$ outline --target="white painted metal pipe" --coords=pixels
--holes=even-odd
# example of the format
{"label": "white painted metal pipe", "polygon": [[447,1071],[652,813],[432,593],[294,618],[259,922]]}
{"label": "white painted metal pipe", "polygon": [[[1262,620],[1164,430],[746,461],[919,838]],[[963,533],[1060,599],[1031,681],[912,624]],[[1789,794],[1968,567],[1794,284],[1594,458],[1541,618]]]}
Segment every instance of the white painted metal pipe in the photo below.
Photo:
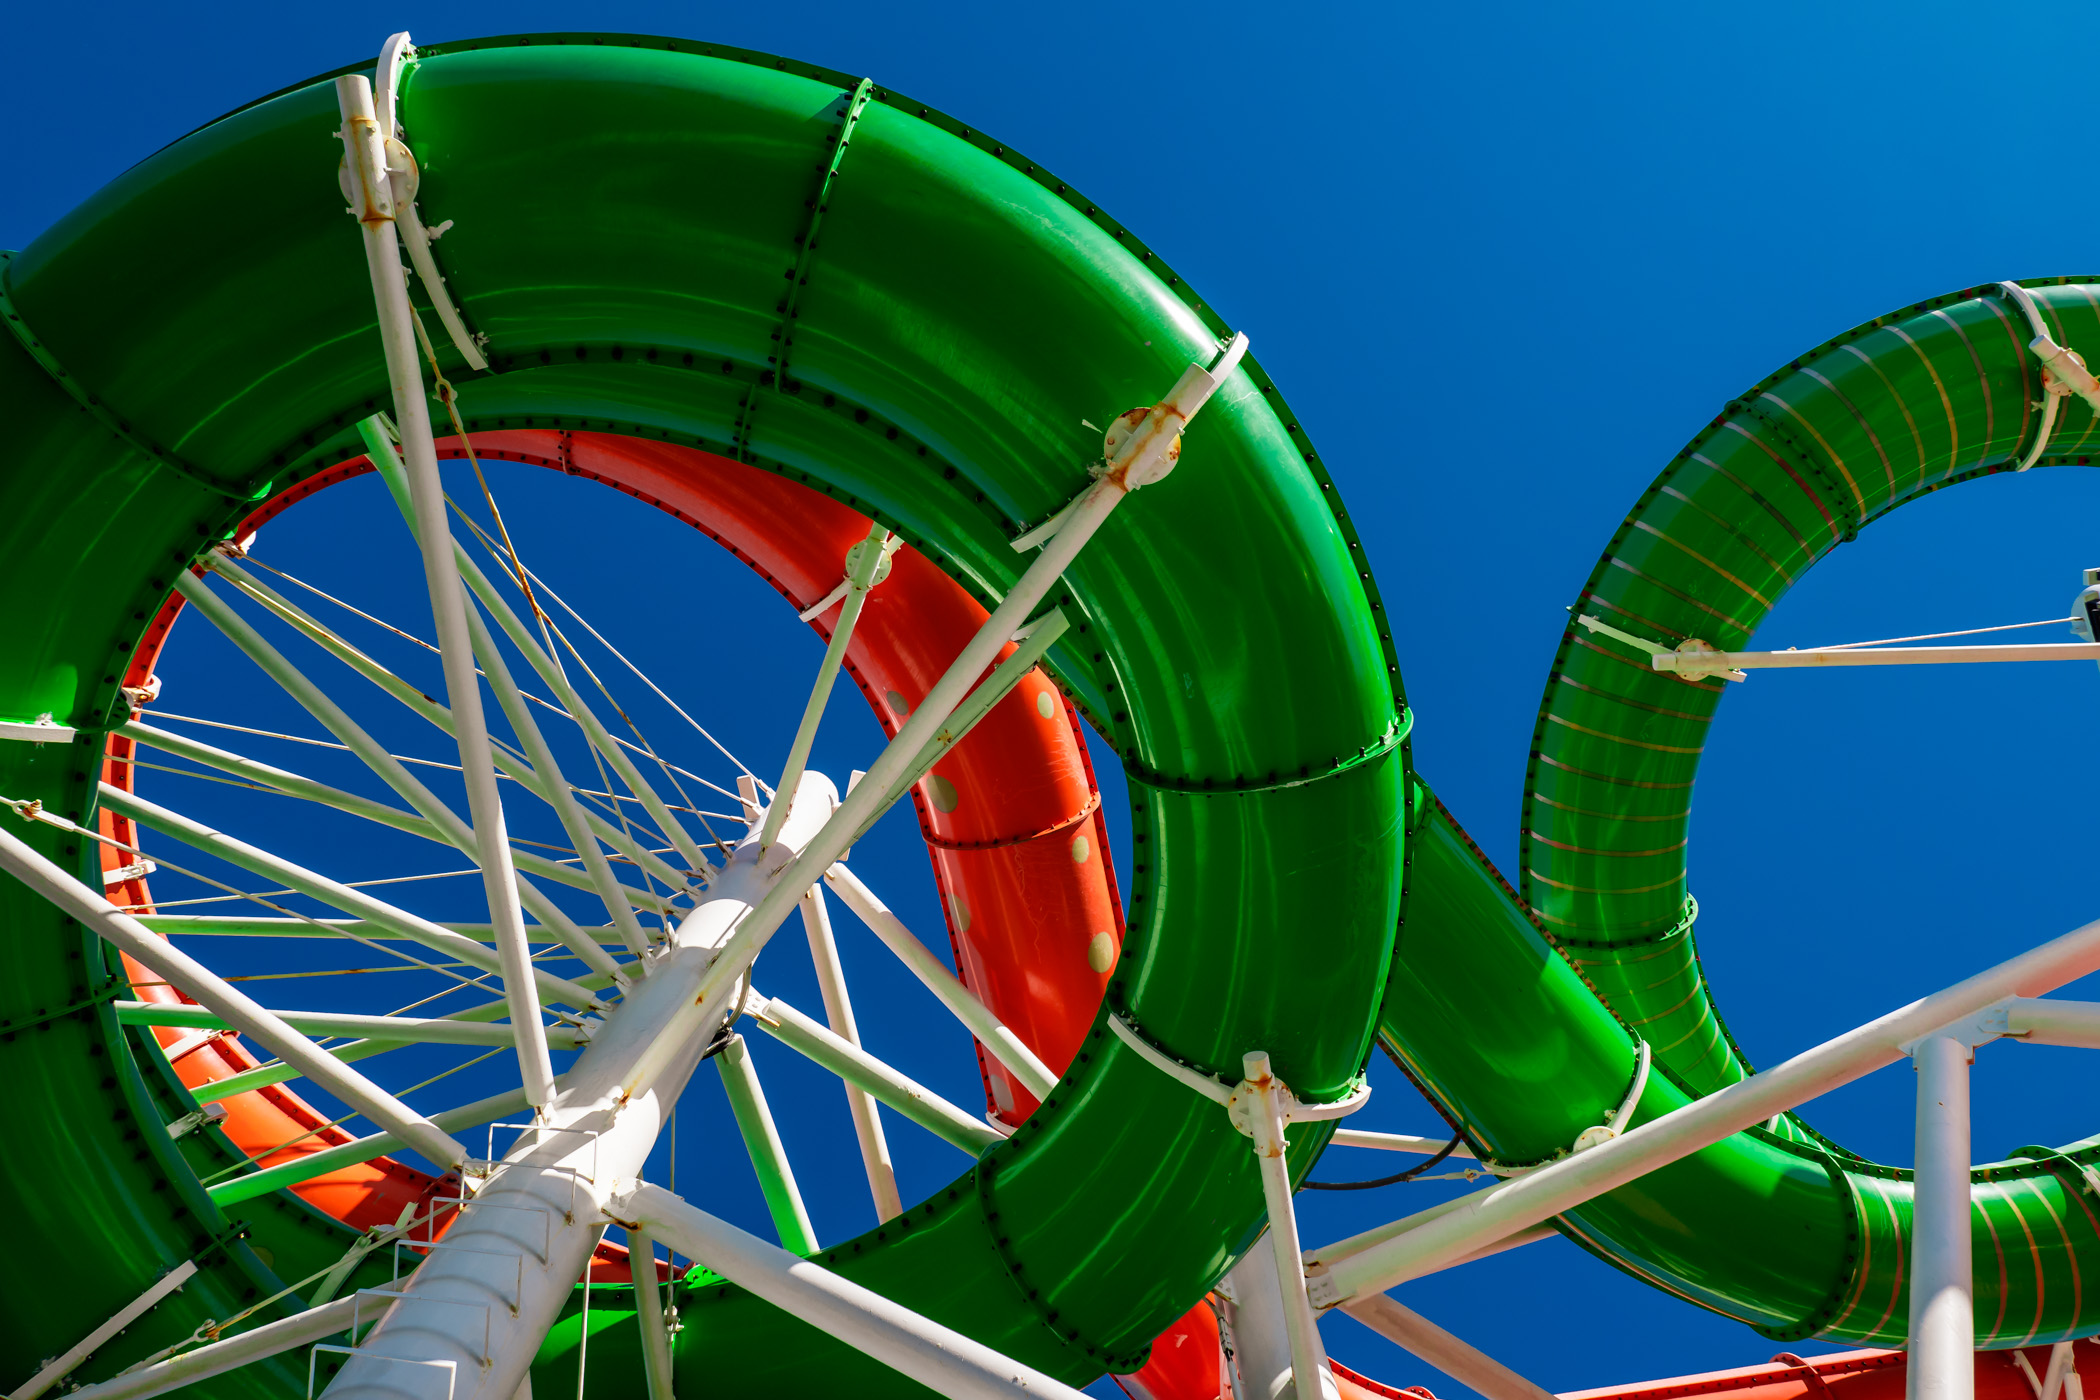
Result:
{"label": "white painted metal pipe", "polygon": [[767,1033],[973,1157],[978,1156],[1003,1139],[1004,1135],[788,1004],[762,997],[754,990],[743,1008]]}
{"label": "white painted metal pipe", "polygon": [[[848,552],[843,607],[831,635],[775,792],[791,794],[797,789],[831,693],[861,613],[880,570],[885,573],[893,547],[886,529],[878,524]],[[786,816],[789,804],[776,801],[766,810],[761,831],[761,844],[770,844]]]}
{"label": "white painted metal pipe", "polygon": [[1345,1257],[1332,1258],[1332,1246],[1318,1253],[1333,1260],[1312,1282],[1314,1302],[1321,1307],[1377,1292],[1444,1266],[1693,1152],[1903,1058],[1902,1046],[2009,996],[2036,996],[2100,968],[2100,921],[2058,938],[1599,1145],[1507,1182],[1386,1227],[1383,1239]]}
{"label": "white painted metal pipe", "polygon": [[[505,716],[537,774],[543,778],[543,790],[616,928],[620,930],[630,952],[641,959],[651,946],[572,789],[564,777],[555,756],[478,611],[468,607],[466,618],[473,645]],[[641,965],[635,965],[636,974],[646,971]]]}
{"label": "white painted metal pipe", "polygon": [[[270,788],[291,797],[315,802],[439,844],[454,845],[435,823],[425,817],[193,739],[134,721],[120,725],[115,732],[138,743]],[[598,886],[587,873],[529,851],[513,849],[513,860],[520,870],[597,893]],[[623,895],[647,905],[654,901],[647,892],[622,886]],[[614,968],[585,959],[603,972]]]}
{"label": "white painted metal pipe", "polygon": [[1441,1153],[1450,1158],[1475,1159],[1475,1154],[1462,1143],[1445,1151],[1449,1140],[1402,1134],[1394,1134],[1344,1128],[1337,1128],[1330,1145],[1358,1147],[1420,1155],[1436,1155]]}
{"label": "white painted metal pipe", "polygon": [[[366,920],[328,918],[311,920],[278,916],[140,914],[136,916],[148,930],[170,937],[222,936],[303,939],[355,938],[376,941],[414,941],[390,928]],[[493,941],[492,926],[486,923],[445,922],[438,927],[483,944]],[[618,932],[607,926],[585,928],[603,946],[622,946]],[[548,931],[527,925],[531,943],[544,947],[559,943]]]}
{"label": "white painted metal pipe", "polygon": [[8,1395],[7,1400],[35,1400],[63,1379],[104,1345],[171,1293],[182,1287],[197,1271],[194,1261],[184,1260],[157,1280],[140,1295],[68,1350],[44,1365],[37,1373]]}
{"label": "white painted metal pipe", "polygon": [[737,925],[703,984],[702,1001],[707,1020],[726,1008],[739,979],[800,898],[853,845],[859,834],[911,780],[943,726],[1116,507],[1134,490],[1167,476],[1178,454],[1179,431],[1228,376],[1246,349],[1246,337],[1238,336],[1211,371],[1192,364],[1170,392],[1116,451],[1105,472],[1076,499],[1063,523],[855,786],[770,891]]}
{"label": "white painted metal pipe", "polygon": [[1040,1100],[1054,1089],[1057,1077],[1013,1031],[1003,1024],[898,917],[844,863],[836,863],[826,872],[825,881],[895,955],[1019,1082]]}
{"label": "white painted metal pipe", "polygon": [[2020,998],[2007,1003],[2007,1034],[2031,1044],[2091,1048],[2100,1048],[2100,1003]]}
{"label": "white painted metal pipe", "polygon": [[446,1169],[463,1165],[469,1156],[466,1148],[425,1117],[321,1049],[208,968],[113,907],[102,895],[76,880],[9,831],[0,828],[0,866],[84,926],[225,1019],[227,1024],[271,1051],[375,1124]]}
{"label": "white painted metal pipe", "polygon": [[[859,1049],[860,1037],[821,884],[812,886],[803,894],[800,911],[829,1027],[844,1043]],[[903,1210],[890,1152],[874,1095],[851,1078],[841,1079],[877,1218],[882,1224],[896,1218]],[[764,817],[759,839],[762,845],[770,842],[769,829],[777,829],[776,813],[785,814],[786,804],[775,800]],[[865,590],[849,595],[848,608],[855,608],[855,597],[865,599]],[[789,771],[799,774],[798,765],[791,764]]]}
{"label": "white painted metal pipe", "polygon": [[1907,1384],[1908,1400],[1974,1400],[1974,1307],[1973,1303],[1969,1078],[1970,1046],[1949,1035],[1929,1035],[1914,1046],[1912,1056],[1916,1072],[1916,1159],[1911,1239],[1912,1247]]}
{"label": "white painted metal pipe", "polygon": [[[500,958],[480,942],[468,939],[359,890],[342,884],[104,782],[98,789],[102,805],[132,820],[342,910],[385,925],[405,937],[463,963],[487,971],[501,971]],[[601,1005],[599,997],[576,983],[535,967],[531,986],[537,986],[540,1000],[587,1009]]]}
{"label": "white painted metal pipe", "polygon": [[409,490],[416,512],[410,523],[420,546],[462,768],[477,855],[518,1036],[517,1055],[529,1100],[537,1107],[552,1099],[554,1075],[532,992],[533,965],[525,937],[519,882],[512,860],[467,624],[464,590],[452,558],[453,549],[396,227],[396,203],[369,80],[355,73],[335,80],[354,207],[361,227]]}
{"label": "white painted metal pipe", "polygon": [[[665,1117],[723,1022],[699,1016],[698,989],[729,928],[752,908],[816,829],[831,800],[829,780],[812,771],[777,843],[764,851],[747,835],[674,936],[674,945],[607,1015],[537,1127],[527,1128],[444,1238],[450,1247],[433,1252],[328,1389],[331,1397],[393,1393],[403,1369],[378,1357],[453,1363],[463,1383],[459,1400],[511,1400],[606,1226],[599,1206],[612,1190],[639,1177]],[[690,1254],[677,1240],[652,1229],[651,1234]]]}
{"label": "white painted metal pipe", "polygon": [[649,1400],[673,1400],[673,1360],[663,1307],[653,1238],[643,1228],[628,1231],[629,1257],[635,1292],[637,1326],[643,1353],[646,1386]]}
{"label": "white painted metal pipe", "polygon": [[[515,1043],[515,1029],[507,1024],[479,1024],[452,1018],[424,1018],[272,1009],[272,1014],[302,1035],[370,1037],[395,1041],[484,1046],[508,1046]],[[225,1018],[205,1007],[155,1002],[117,1001],[113,1005],[121,1024],[212,1029],[226,1027]],[[588,1038],[575,1028],[547,1028],[544,1033],[550,1045],[563,1050],[579,1050]]]}
{"label": "white painted metal pipe", "polygon": [[1556,1400],[1548,1391],[1381,1292],[1344,1303],[1343,1310],[1374,1331],[1489,1400]]}
{"label": "white painted metal pipe", "polygon": [[1798,650],[1770,652],[1668,651],[1651,656],[1653,670],[1688,676],[1702,676],[1733,670],[2034,661],[2100,660],[2100,643],[2072,643]]}
{"label": "white painted metal pipe", "polygon": [[[392,1153],[406,1145],[384,1131],[297,1157],[293,1161],[227,1179],[206,1189],[214,1204],[223,1208]],[[523,1089],[516,1090],[430,1115],[431,1121],[447,1132],[457,1133],[484,1126],[527,1109]]]}
{"label": "white painted metal pipe", "polygon": [[1245,1112],[1258,1161],[1269,1221],[1269,1244],[1274,1257],[1284,1327],[1289,1344],[1294,1395],[1310,1400],[1309,1390],[1324,1398],[1336,1392],[1307,1292],[1286,1157],[1286,1118],[1267,1052],[1254,1050],[1243,1057],[1244,1080],[1239,1093],[1252,1097]]}
{"label": "white painted metal pipe", "polygon": [[[1291,1332],[1286,1316],[1283,1286],[1278,1272],[1275,1249],[1260,1240],[1226,1275],[1224,1290],[1232,1305],[1229,1321],[1233,1368],[1232,1394],[1245,1400],[1278,1400],[1296,1394]],[[1323,1373],[1321,1400],[1338,1400],[1338,1390],[1329,1373]]]}
{"label": "white painted metal pipe", "polygon": [[693,1258],[730,1281],[951,1400],[1082,1400],[1080,1392],[877,1294],[707,1214],[659,1187],[642,1183],[610,1202],[610,1213]]}
{"label": "white painted metal pipe", "polygon": [[[195,1349],[169,1359],[70,1392],[66,1400],[147,1400],[275,1355],[330,1338],[351,1325],[357,1299],[344,1298]],[[364,1303],[364,1317],[373,1315],[374,1305],[368,1298]]]}

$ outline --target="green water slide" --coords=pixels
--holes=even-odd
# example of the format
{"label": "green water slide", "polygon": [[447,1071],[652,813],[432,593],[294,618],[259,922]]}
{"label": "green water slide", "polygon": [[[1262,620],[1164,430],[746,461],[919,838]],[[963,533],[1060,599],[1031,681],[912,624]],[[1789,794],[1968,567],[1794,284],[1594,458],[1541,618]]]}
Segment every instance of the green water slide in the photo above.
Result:
{"label": "green water slide", "polygon": [[[1696,637],[1721,650],[1742,650],[1781,595],[1811,566],[1875,520],[1921,496],[2020,465],[2041,442],[2041,364],[2027,347],[2034,333],[2017,298],[1997,286],[1960,291],[1877,319],[1813,350],[1728,404],[1641,496],[1575,600],[1539,713],[1527,776],[1520,899],[1427,792],[1417,788],[1409,888],[1381,1037],[1481,1155],[1512,1167],[1552,1160],[1629,1094],[1642,1040],[1655,1064],[1633,1122],[1647,1121],[1749,1074],[1702,979],[1686,872],[1687,829],[1697,763],[1727,681],[1656,674],[1643,650],[1580,619],[1668,648]],[[1787,1114],[1590,1202],[1556,1222],[1570,1238],[1641,1279],[1784,1340],[1810,1337],[1899,1346],[1905,1341],[1910,1172],[1863,1161]],[[2088,1171],[2100,1158],[2100,1137],[2058,1148],[2032,1147],[1972,1171],[1978,1344],[1997,1347],[2070,1339],[2100,1330],[2100,1305],[2084,1301],[2081,1276],[2100,1264],[2100,1215]],[[2100,292],[2088,278],[2026,282],[2052,341],[2100,346]],[[2085,465],[2100,448],[2100,422],[2075,396],[2042,447],[2037,465]]]}
{"label": "green water slide", "polygon": [[[430,46],[405,78],[400,107],[452,293],[489,346],[486,375],[443,348],[470,430],[535,427],[629,434],[696,447],[810,483],[885,523],[989,603],[1027,563],[1008,543],[1085,487],[1108,415],[1155,400],[1191,360],[1209,363],[1228,327],[1154,252],[1077,192],[986,135],[875,84],[781,59],[680,41],[572,34]],[[1369,1054],[1400,901],[1407,721],[1388,624],[1348,517],[1294,415],[1250,358],[1189,430],[1180,469],[1121,508],[1053,596],[1075,625],[1049,659],[1054,676],[1123,759],[1133,795],[1129,933],[1108,1003],[1184,1061],[1236,1081],[1242,1052],[1263,1047],[1301,1098],[1325,1102],[1350,1092]],[[338,191],[335,90],[316,79],[234,112],[148,157],[5,263],[10,336],[0,336],[0,537],[14,564],[0,581],[0,719],[52,717],[81,731],[72,744],[0,744],[0,793],[89,822],[102,735],[124,712],[119,679],[173,579],[260,498],[362,452],[354,425],[388,400],[358,228]],[[146,1032],[117,1023],[113,970],[84,931],[11,880],[0,882],[0,1060],[11,1091],[0,1191],[18,1205],[17,1265],[0,1278],[0,1385],[10,1385],[184,1260],[201,1274],[73,1378],[98,1380],[325,1267],[350,1242],[348,1230],[282,1193],[220,1211],[197,1185],[227,1154],[209,1131],[171,1142],[163,1126],[192,1106]],[[1220,1110],[1139,1061],[1098,1025],[1076,1064],[1023,1129],[904,1217],[818,1256],[839,1271],[1068,1382],[1129,1368],[1255,1238],[1263,1213],[1254,1158]],[[696,1278],[684,1294],[680,1366],[711,1393],[919,1393],[892,1373],[745,1293]],[[304,1352],[212,1383],[216,1396],[284,1395],[304,1382]],[[46,827],[14,827],[89,881],[100,876],[92,846]],[[631,1394],[632,1339],[593,1350],[593,1390]],[[626,1309],[600,1291],[592,1327],[626,1327]],[[1326,1140],[1311,1130],[1292,1143],[1301,1174]],[[548,1344],[550,1367],[575,1343],[574,1320]]]}

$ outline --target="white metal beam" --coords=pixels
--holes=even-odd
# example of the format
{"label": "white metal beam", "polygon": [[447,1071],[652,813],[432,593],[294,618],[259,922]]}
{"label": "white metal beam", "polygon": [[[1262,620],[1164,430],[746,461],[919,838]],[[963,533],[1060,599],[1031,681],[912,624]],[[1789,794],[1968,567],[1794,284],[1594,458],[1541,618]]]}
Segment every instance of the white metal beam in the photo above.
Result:
{"label": "white metal beam", "polygon": [[[70,1392],[66,1400],[147,1400],[292,1349],[325,1340],[351,1326],[358,1299],[344,1298],[195,1349],[169,1359]],[[368,1318],[375,1310],[367,1300],[363,1309]]]}
{"label": "white metal beam", "polygon": [[[482,1046],[508,1046],[516,1043],[516,1028],[506,1024],[484,1024],[449,1018],[424,1018],[272,1009],[272,1014],[292,1029],[306,1035],[371,1037],[390,1041]],[[225,1018],[205,1007],[171,1003],[118,1001],[113,1004],[120,1024],[217,1029],[229,1027]],[[554,1027],[543,1030],[550,1046],[564,1050],[580,1050],[588,1035],[576,1028]]]}
{"label": "white metal beam", "polygon": [[2075,643],[1819,649],[1766,652],[1728,652],[1694,649],[1654,653],[1650,663],[1654,670],[1689,677],[1708,676],[1734,670],[1966,663],[2085,660],[2100,660],[2100,643]]}
{"label": "white metal beam", "polygon": [[609,1202],[610,1213],[633,1228],[637,1226],[730,1281],[942,1395],[958,1400],[1082,1400],[1080,1392],[877,1294],[707,1214],[660,1187],[641,1183]]}
{"label": "white metal beam", "polygon": [[226,1023],[275,1053],[319,1086],[443,1168],[461,1168],[470,1156],[465,1147],[427,1118],[325,1052],[211,970],[142,926],[7,830],[0,830],[0,866],[74,919],[225,1019]]}
{"label": "white metal beam", "polygon": [[1919,1041],[1911,1050],[1916,1077],[1916,1145],[1906,1386],[1909,1400],[1974,1400],[1974,1326],[1969,1081],[1970,1045],[1955,1036],[1934,1033]]}
{"label": "white metal beam", "polygon": [[645,1229],[635,1228],[628,1231],[629,1258],[636,1299],[636,1321],[643,1353],[646,1386],[649,1400],[673,1400],[673,1358],[662,1303],[655,1251],[655,1242]]}
{"label": "white metal beam", "polygon": [[1907,1043],[2011,996],[2036,996],[2100,968],[2100,921],[2058,938],[1601,1144],[1493,1187],[1373,1231],[1357,1251],[1337,1258],[1333,1246],[1315,1253],[1330,1263],[1311,1283],[1315,1305],[1326,1306],[1373,1293],[1442,1267],[1702,1148],[1902,1058]]}
{"label": "white metal beam", "polygon": [[[829,1027],[844,1042],[858,1049],[861,1040],[821,885],[815,885],[803,894],[800,910]],[[851,1077],[841,1080],[878,1220],[885,1224],[903,1211],[890,1152],[874,1095]],[[766,826],[774,824],[776,812],[785,812],[786,804],[774,802],[763,819]],[[763,825],[759,837],[762,844],[770,840]],[[777,1025],[767,1026],[777,1034]]]}
{"label": "white metal beam", "polygon": [[1004,1135],[783,1001],[766,998],[753,989],[742,1008],[768,1034],[975,1158],[1003,1139]]}
{"label": "white metal beam", "polygon": [[1489,1400],[1555,1400],[1553,1394],[1386,1295],[1378,1293],[1344,1303],[1343,1310],[1374,1331]]}
{"label": "white metal beam", "polygon": [[[344,911],[384,925],[414,941],[484,971],[502,971],[502,961],[489,948],[367,894],[229,836],[105,782],[98,787],[101,804],[134,821]],[[574,982],[533,967],[531,980],[520,984],[529,992],[536,986],[541,1000],[590,1009],[602,1005],[599,998]]]}
{"label": "white metal beam", "polygon": [[44,1365],[37,1373],[8,1395],[7,1400],[35,1400],[61,1381],[99,1349],[171,1293],[182,1287],[197,1271],[194,1261],[184,1260],[159,1278],[136,1298],[68,1350]]}
{"label": "white metal beam", "polygon": [[[533,966],[523,930],[520,881],[513,866],[466,617],[465,594],[452,559],[453,550],[397,232],[396,198],[369,80],[358,73],[336,79],[349,182],[362,233],[414,516],[409,522],[420,546],[467,794],[471,826],[515,1025],[519,1028],[517,1055],[529,1100],[538,1107],[552,1099],[554,1075],[532,992]],[[536,910],[543,923],[557,923],[543,910]],[[412,188],[399,202],[413,202]]]}
{"label": "white metal beam", "polygon": [[1040,1058],[946,967],[944,963],[843,863],[836,863],[825,873],[825,881],[868,927],[1016,1079],[1039,1100],[1048,1096],[1058,1078]]}

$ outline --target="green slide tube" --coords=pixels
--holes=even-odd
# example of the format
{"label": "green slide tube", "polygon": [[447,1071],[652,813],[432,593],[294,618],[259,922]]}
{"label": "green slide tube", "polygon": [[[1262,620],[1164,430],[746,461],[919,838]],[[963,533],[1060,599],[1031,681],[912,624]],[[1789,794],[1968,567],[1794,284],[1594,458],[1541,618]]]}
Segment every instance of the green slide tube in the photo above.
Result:
{"label": "green slide tube", "polygon": [[[1159,257],[1087,199],[993,139],[899,94],[805,64],[685,41],[567,34],[431,45],[404,79],[400,113],[421,165],[421,208],[452,226],[438,251],[460,311],[489,341],[490,373],[474,374],[440,340],[469,430],[535,427],[632,434],[700,448],[808,483],[885,523],[989,604],[1028,563],[1009,543],[1084,488],[1110,415],[1156,400],[1192,360],[1210,363],[1229,328]],[[1277,389],[1249,358],[1189,429],[1179,469],[1120,508],[1050,599],[1074,624],[1047,664],[1122,759],[1134,793],[1129,932],[1107,1002],[1181,1059],[1236,1081],[1242,1053],[1264,1048],[1302,1099],[1346,1095],[1370,1056],[1400,897],[1408,725],[1389,625],[1345,508]],[[354,424],[388,401],[360,235],[337,189],[334,86],[315,79],[230,114],[156,152],[4,262],[0,406],[9,430],[0,482],[0,718],[52,714],[83,732],[73,745],[0,744],[0,791],[88,821],[101,734],[122,718],[121,670],[177,573],[229,531],[250,501],[360,453]],[[1071,1071],[1020,1131],[903,1218],[816,1256],[831,1267],[1066,1381],[1128,1369],[1254,1240],[1264,1214],[1253,1152],[1217,1107],[1142,1063],[1098,1024]],[[185,1109],[163,1060],[116,1021],[100,950],[13,882],[0,882],[0,1059],[13,1091],[0,1191],[21,1202],[17,1251],[40,1264],[0,1279],[0,1316],[48,1338],[115,1311],[173,1263],[196,1258],[201,1274],[75,1379],[94,1380],[332,1261],[348,1234],[282,1192],[220,1212],[196,1183],[225,1162],[207,1133],[170,1143],[160,1125]],[[696,1278],[682,1299],[681,1387],[723,1393],[919,1393],[892,1373],[738,1290]],[[304,1357],[214,1381],[212,1396],[284,1395],[303,1383]],[[616,1393],[631,1338],[593,1350],[593,1392]],[[38,826],[31,837],[75,869],[93,867],[83,845]],[[1292,1170],[1309,1169],[1327,1134],[1294,1135]],[[0,1361],[0,1386],[25,1376],[17,1348]]]}
{"label": "green slide tube", "polygon": [[[1815,562],[1900,505],[1960,482],[2011,470],[2037,446],[2041,368],[2020,300],[1996,285],[1959,291],[1872,321],[1816,349],[1731,402],[1642,495],[1574,603],[1541,708],[1528,768],[1520,898],[1426,792],[1417,799],[1409,887],[1380,1036],[1482,1156],[1513,1167],[1553,1159],[1629,1092],[1638,1038],[1650,1045],[1655,1067],[1633,1121],[1645,1121],[1750,1073],[1704,986],[1685,874],[1687,826],[1699,755],[1726,682],[1656,674],[1643,651],[1581,624],[1583,615],[1667,648],[1695,636],[1722,650],[1743,650],[1772,605]],[[1583,1206],[1557,1222],[1565,1235],[1638,1277],[1785,1341],[1808,1337],[1901,1347],[1907,1326],[1910,1171],[1863,1161],[1788,1115],[1736,1136]],[[2030,1147],[1973,1171],[1977,1343],[1987,1348],[2046,1343],[2100,1332],[2100,1305],[2081,1286],[2100,1264],[2100,1206],[2088,1173],[2100,1156],[2096,1137],[2060,1148]],[[2100,288],[2085,278],[2026,282],[2055,343],[2100,350]],[[2087,465],[2100,424],[2081,398],[2070,397],[2037,465]]]}

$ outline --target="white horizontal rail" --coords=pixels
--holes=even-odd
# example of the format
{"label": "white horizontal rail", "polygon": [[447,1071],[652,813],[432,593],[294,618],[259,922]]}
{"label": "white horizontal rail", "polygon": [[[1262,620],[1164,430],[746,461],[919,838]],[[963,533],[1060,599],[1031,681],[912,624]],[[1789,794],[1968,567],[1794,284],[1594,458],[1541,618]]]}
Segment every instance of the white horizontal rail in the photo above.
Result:
{"label": "white horizontal rail", "polygon": [[[393,1041],[483,1046],[507,1046],[516,1044],[515,1028],[502,1024],[481,1024],[449,1018],[424,1018],[272,1009],[272,1014],[292,1029],[308,1035],[368,1037]],[[114,1005],[119,1021],[124,1024],[211,1029],[229,1028],[225,1018],[203,1007],[168,1003],[117,1001]],[[580,1050],[588,1036],[575,1028],[549,1027],[544,1033],[551,1049]]]}
{"label": "white horizontal rail", "polygon": [[469,1158],[467,1149],[434,1123],[324,1051],[205,966],[147,930],[13,834],[0,829],[0,867],[73,918],[225,1019],[228,1025],[266,1047],[319,1086],[443,1168],[461,1167]]}
{"label": "white horizontal rail", "polygon": [[643,1184],[611,1202],[608,1214],[693,1258],[717,1274],[951,1400],[1083,1400],[1080,1392],[877,1294],[707,1214],[660,1187]]}
{"label": "white horizontal rail", "polygon": [[2100,661],[2100,643],[2074,643],[1791,650],[1770,652],[1673,651],[1651,656],[1653,670],[1688,676],[1703,676],[1733,670],[1811,668],[1815,667],[2080,660]]}
{"label": "white horizontal rail", "polygon": [[[416,941],[388,926],[361,919],[307,919],[273,916],[183,915],[138,914],[139,922],[150,930],[168,936],[223,936],[327,939],[340,937],[377,941]],[[487,923],[449,922],[436,925],[445,930],[483,944],[493,941],[493,926]],[[605,946],[623,946],[619,931],[608,926],[588,926],[583,930]],[[526,929],[530,942],[544,946],[560,944],[551,930],[528,924]]]}
{"label": "white horizontal rail", "polygon": [[67,1400],[147,1400],[283,1352],[325,1340],[350,1326],[358,1299],[353,1297],[340,1299],[116,1377],[69,1392]]}
{"label": "white horizontal rail", "polygon": [[1331,1143],[1336,1146],[1347,1146],[1420,1155],[1444,1155],[1451,1158],[1475,1160],[1475,1154],[1462,1143],[1446,1151],[1450,1140],[1402,1134],[1395,1134],[1345,1128],[1335,1130]]}
{"label": "white horizontal rail", "polygon": [[1447,1266],[1476,1251],[1902,1058],[1902,1046],[2009,996],[2035,996],[2100,968],[2100,922],[2094,922],[1601,1144],[1494,1187],[1370,1233],[1386,1237],[1341,1258],[1333,1247],[1314,1252],[1330,1262],[1310,1280],[1314,1303],[1325,1306],[1383,1291],[1398,1283]]}
{"label": "white horizontal rail", "polygon": [[1381,1292],[1343,1304],[1343,1310],[1372,1330],[1490,1400],[1555,1400],[1553,1394]]}
{"label": "white horizontal rail", "polygon": [[[341,910],[384,924],[413,941],[484,971],[501,973],[501,960],[488,947],[340,883],[141,798],[105,782],[98,790],[103,805],[134,821]],[[601,1006],[600,998],[573,982],[536,968],[533,979],[542,1002],[561,1002],[583,1010]]]}
{"label": "white horizontal rail", "polygon": [[826,871],[825,882],[856,915],[1027,1090],[1039,1100],[1048,1096],[1058,1080],[1054,1072],[919,940],[885,904],[841,862]]}
{"label": "white horizontal rail", "polygon": [[1001,1141],[1005,1136],[785,1002],[766,998],[753,990],[743,1010],[771,1036],[974,1157]]}
{"label": "white horizontal rail", "polygon": [[2007,1034],[2031,1044],[2092,1048],[2100,1048],[2100,1003],[2064,1001],[2049,999],[2016,998],[2006,1004]]}

